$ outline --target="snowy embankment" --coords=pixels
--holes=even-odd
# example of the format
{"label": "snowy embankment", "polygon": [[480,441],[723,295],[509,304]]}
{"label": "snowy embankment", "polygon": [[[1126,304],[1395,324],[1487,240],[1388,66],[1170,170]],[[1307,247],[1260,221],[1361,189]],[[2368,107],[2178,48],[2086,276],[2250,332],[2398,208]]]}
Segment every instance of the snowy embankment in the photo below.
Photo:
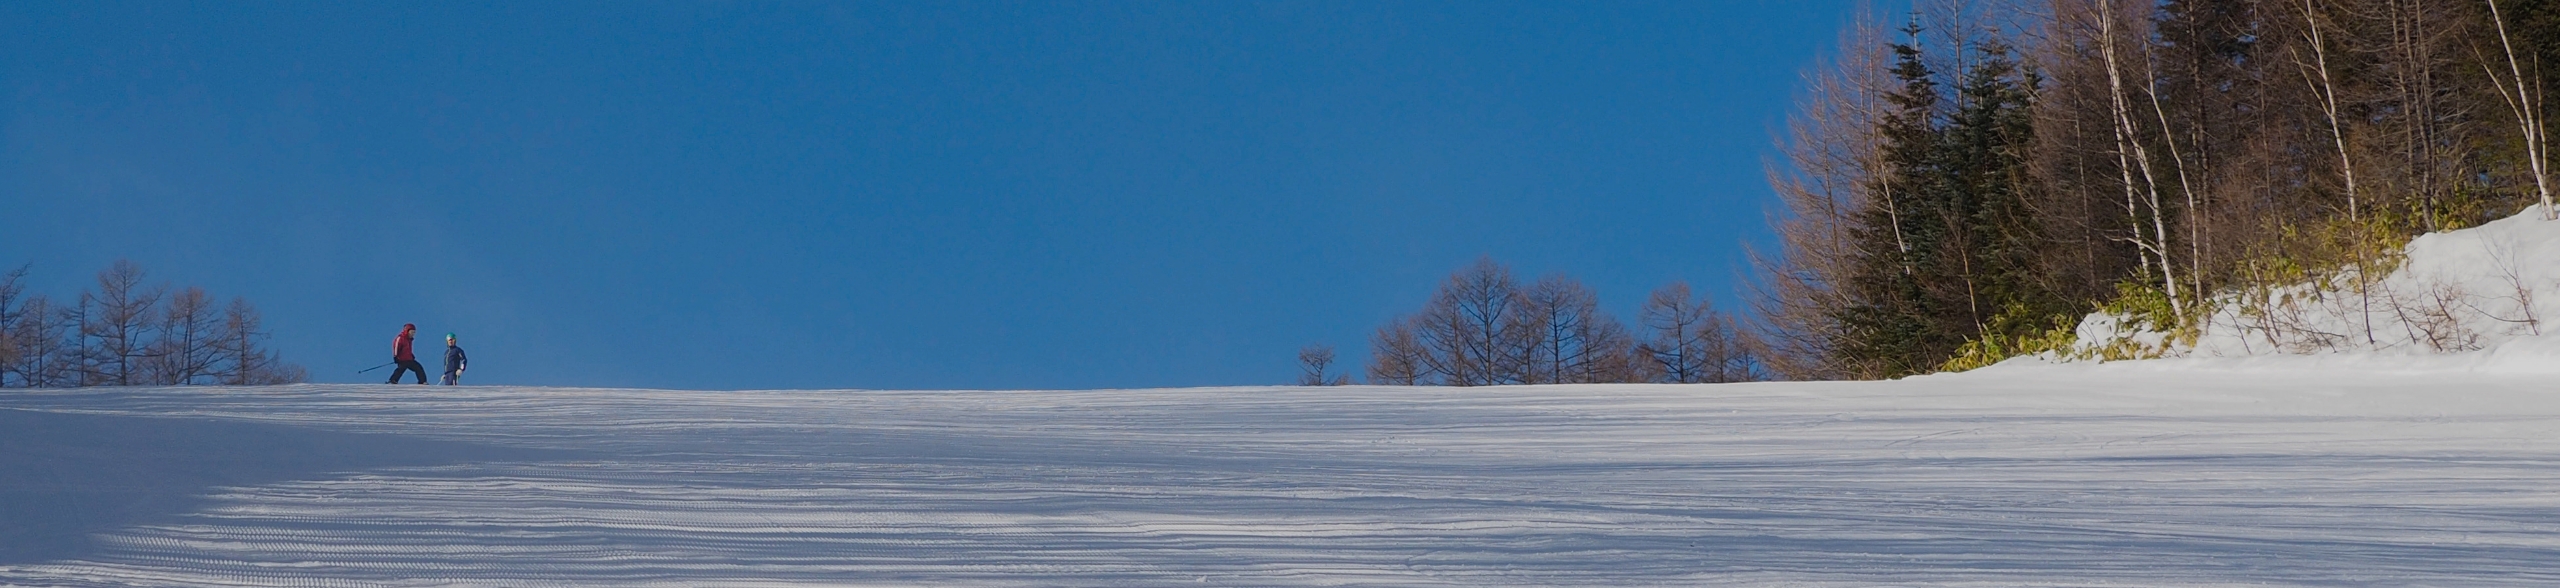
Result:
{"label": "snowy embankment", "polygon": [[235,389],[107,389],[0,393],[0,585],[103,586],[661,585],[1198,586],[1385,585],[2552,586],[2560,577],[2560,389],[2547,377],[2469,372],[2420,376],[2331,369],[2167,369],[2136,363],[2014,366],[1895,382],[1490,388],[1256,388],[1058,392],[730,392],[328,385]]}
{"label": "snowy embankment", "polygon": [[2095,350],[2123,344],[2178,361],[2169,365],[2245,365],[2284,355],[2275,362],[2293,366],[2322,365],[2423,372],[2456,371],[2560,374],[2560,335],[2560,299],[2560,221],[2545,220],[2539,206],[2479,227],[2420,236],[2361,276],[2352,269],[2333,272],[2311,283],[2269,288],[2246,288],[2217,295],[2201,327],[2185,340],[2124,316],[2093,313],[2077,327],[2079,355],[2105,355]]}

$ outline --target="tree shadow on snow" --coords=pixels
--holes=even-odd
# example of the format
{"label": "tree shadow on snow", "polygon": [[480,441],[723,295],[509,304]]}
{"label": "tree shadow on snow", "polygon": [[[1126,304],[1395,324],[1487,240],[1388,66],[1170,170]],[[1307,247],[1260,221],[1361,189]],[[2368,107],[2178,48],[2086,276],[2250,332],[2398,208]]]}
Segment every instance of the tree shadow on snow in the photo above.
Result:
{"label": "tree shadow on snow", "polygon": [[0,409],[0,565],[32,563],[77,557],[93,551],[92,535],[198,509],[215,487],[249,486],[320,477],[339,472],[494,461],[526,461],[555,456],[555,451],[509,448],[391,435],[347,433],[243,422],[73,414]]}

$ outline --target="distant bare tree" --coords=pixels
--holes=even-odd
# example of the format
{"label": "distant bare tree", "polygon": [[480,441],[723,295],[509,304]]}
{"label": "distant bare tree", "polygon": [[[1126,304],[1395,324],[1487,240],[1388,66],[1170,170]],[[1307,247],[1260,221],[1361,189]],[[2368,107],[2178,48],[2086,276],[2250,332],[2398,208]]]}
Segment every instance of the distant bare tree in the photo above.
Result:
{"label": "distant bare tree", "polygon": [[108,384],[99,365],[100,354],[95,339],[89,335],[96,315],[94,295],[83,292],[72,305],[61,308],[59,318],[66,328],[64,353],[60,356],[59,367],[65,373],[63,386],[95,386]]}
{"label": "distant bare tree", "polygon": [[77,365],[77,358],[65,342],[68,322],[71,314],[67,309],[59,308],[46,296],[36,295],[28,298],[19,308],[20,317],[7,336],[17,353],[16,359],[5,366],[6,372],[18,375],[18,385],[28,387],[63,387],[77,384],[76,373],[71,367]]}
{"label": "distant bare tree", "polygon": [[[1651,381],[1656,368],[1626,326],[1599,309],[1597,294],[1574,278],[1555,274],[1522,288],[1507,267],[1483,257],[1445,280],[1420,312],[1388,322],[1373,335],[1369,380],[1373,384],[1462,386],[1638,382]],[[1722,331],[1729,341],[1734,334],[1729,320]]]}
{"label": "distant bare tree", "polygon": [[119,260],[98,275],[98,291],[84,294],[84,303],[94,304],[94,314],[84,317],[81,336],[94,342],[90,362],[96,371],[96,384],[123,386],[146,383],[146,361],[152,357],[152,332],[159,319],[155,315],[166,292],[162,288],[143,286],[144,272],[130,260]]}
{"label": "distant bare tree", "polygon": [[1754,359],[1740,338],[1732,319],[1715,310],[1705,299],[1694,297],[1687,284],[1676,282],[1658,289],[1648,299],[1642,312],[1642,323],[1652,338],[1640,347],[1659,369],[1659,380],[1671,383],[1715,383],[1759,380]]}
{"label": "distant bare tree", "polygon": [[307,380],[307,373],[302,367],[281,362],[273,353],[263,348],[261,341],[268,336],[262,329],[262,318],[256,309],[244,299],[234,298],[222,313],[221,325],[213,342],[214,374],[218,383],[225,385],[267,385],[299,383]]}
{"label": "distant bare tree", "polygon": [[1412,318],[1400,317],[1379,328],[1372,338],[1372,360],[1367,369],[1368,381],[1373,384],[1386,385],[1423,385],[1432,383],[1439,374],[1431,365],[1430,354],[1416,334]]}
{"label": "distant bare tree", "polygon": [[1523,383],[1527,343],[1533,340],[1529,327],[1520,318],[1521,291],[1510,269],[1487,258],[1482,258],[1449,278],[1417,318],[1414,332],[1429,353],[1424,364],[1443,376],[1447,385],[1474,386]]}
{"label": "distant bare tree", "polygon": [[189,287],[173,291],[161,286],[144,286],[144,272],[130,261],[119,261],[97,275],[97,289],[81,293],[74,304],[57,303],[42,295],[25,295],[21,284],[26,268],[0,275],[0,386],[53,387],[124,385],[282,384],[305,381],[309,375],[302,367],[283,362],[262,344],[266,336],[257,311],[244,300],[234,299],[227,309],[217,310],[210,296],[201,288]]}
{"label": "distant bare tree", "polygon": [[164,385],[192,385],[206,383],[214,378],[219,355],[216,348],[218,337],[215,311],[202,288],[187,287],[169,296],[156,330],[160,337],[150,346],[149,383]]}
{"label": "distant bare tree", "polygon": [[1630,368],[1633,343],[1624,326],[1598,309],[1597,294],[1580,282],[1566,276],[1556,275],[1541,279],[1523,291],[1520,308],[1523,322],[1529,326],[1530,339],[1526,348],[1528,360],[1522,372],[1527,383],[1547,384],[1564,383],[1608,383],[1632,381],[1634,374]]}
{"label": "distant bare tree", "polygon": [[1336,360],[1335,349],[1331,345],[1317,344],[1307,346],[1301,349],[1298,356],[1302,371],[1298,384],[1302,386],[1339,386],[1348,384],[1348,374],[1331,374],[1330,367]]}
{"label": "distant bare tree", "polygon": [[21,362],[20,344],[16,335],[25,319],[21,296],[23,288],[20,282],[30,268],[23,265],[17,269],[5,274],[0,274],[0,387],[7,387],[11,381],[10,377]]}

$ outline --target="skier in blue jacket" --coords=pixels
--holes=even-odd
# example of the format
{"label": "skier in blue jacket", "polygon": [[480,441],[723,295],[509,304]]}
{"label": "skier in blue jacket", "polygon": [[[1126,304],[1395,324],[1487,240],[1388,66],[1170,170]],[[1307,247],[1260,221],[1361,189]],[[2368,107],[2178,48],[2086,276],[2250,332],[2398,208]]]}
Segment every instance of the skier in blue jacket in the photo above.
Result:
{"label": "skier in blue jacket", "polygon": [[452,386],[458,384],[458,379],[462,372],[467,369],[467,357],[463,349],[458,346],[458,340],[454,334],[448,333],[446,340],[448,347],[445,353],[442,385]]}

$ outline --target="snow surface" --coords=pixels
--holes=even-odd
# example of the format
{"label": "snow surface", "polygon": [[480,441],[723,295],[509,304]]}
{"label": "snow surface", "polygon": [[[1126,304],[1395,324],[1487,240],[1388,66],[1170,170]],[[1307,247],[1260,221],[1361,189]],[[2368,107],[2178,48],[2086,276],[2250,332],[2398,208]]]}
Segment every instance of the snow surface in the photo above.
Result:
{"label": "snow surface", "polygon": [[2442,370],[2426,374],[2263,359],[2246,365],[2164,362],[2008,366],[1891,382],[1448,389],[1372,387],[990,392],[684,391],[351,385],[7,391],[0,408],[0,584],[46,586],[1874,586],[2560,586],[2560,387],[2551,375]]}
{"label": "snow surface", "polygon": [[[2423,235],[2404,246],[2379,275],[2362,280],[2352,270],[2326,278],[2325,283],[2219,294],[2199,335],[2193,341],[2169,343],[2163,355],[2170,357],[2239,358],[2287,354],[2339,355],[2331,361],[2379,362],[2423,369],[2559,372],[2560,337],[2546,337],[2560,326],[2560,288],[2560,221],[2545,220],[2538,205],[2507,218],[2468,229]],[[2088,316],[2076,329],[2079,349],[2088,350],[2126,339],[2151,347],[2162,347],[2168,336],[2123,317],[2101,313]]]}

